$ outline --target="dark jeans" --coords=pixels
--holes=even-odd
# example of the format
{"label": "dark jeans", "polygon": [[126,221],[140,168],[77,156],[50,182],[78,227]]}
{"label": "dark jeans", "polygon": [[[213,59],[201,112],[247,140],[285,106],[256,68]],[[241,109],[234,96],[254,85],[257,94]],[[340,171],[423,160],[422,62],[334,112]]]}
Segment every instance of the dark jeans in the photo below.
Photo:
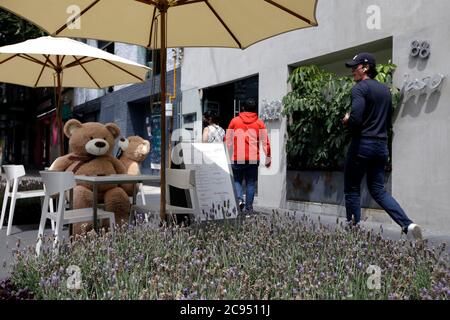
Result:
{"label": "dark jeans", "polygon": [[365,174],[367,174],[367,183],[370,194],[374,199],[390,216],[395,222],[401,226],[403,231],[407,233],[407,228],[412,222],[407,216],[404,211],[393,197],[386,192],[384,188],[385,166],[387,164],[388,152],[387,141],[378,139],[363,138],[359,139],[353,139],[348,151],[345,166],[344,176],[345,184],[344,188],[347,219],[350,222],[354,216],[355,223],[359,223],[361,216],[361,207],[360,190],[361,182]]}
{"label": "dark jeans", "polygon": [[253,210],[253,204],[255,192],[255,184],[257,180],[258,174],[258,164],[241,164],[233,163],[232,168],[234,177],[234,181],[235,189],[238,199],[238,201],[243,200],[243,186],[242,188],[243,181],[245,178],[246,186],[246,193],[245,210]]}

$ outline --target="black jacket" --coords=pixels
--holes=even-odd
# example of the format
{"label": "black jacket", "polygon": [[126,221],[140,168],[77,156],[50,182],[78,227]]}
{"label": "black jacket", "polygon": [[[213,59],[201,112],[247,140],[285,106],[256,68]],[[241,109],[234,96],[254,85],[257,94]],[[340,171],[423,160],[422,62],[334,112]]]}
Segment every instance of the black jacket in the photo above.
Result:
{"label": "black jacket", "polygon": [[391,127],[392,107],[392,99],[389,88],[375,80],[371,79],[367,79],[359,82],[353,87],[351,92],[352,100],[352,109],[349,120],[349,127],[352,133],[353,137],[359,137],[383,139],[387,139],[387,129]]}

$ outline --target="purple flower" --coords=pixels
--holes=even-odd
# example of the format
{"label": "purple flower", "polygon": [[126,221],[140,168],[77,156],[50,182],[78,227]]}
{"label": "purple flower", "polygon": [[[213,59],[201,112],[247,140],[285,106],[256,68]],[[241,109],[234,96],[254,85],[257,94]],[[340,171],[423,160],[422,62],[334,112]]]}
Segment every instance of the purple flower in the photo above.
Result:
{"label": "purple flower", "polygon": [[57,286],[59,284],[59,280],[60,280],[58,275],[55,272],[53,275],[52,273],[51,281],[51,285],[53,286]]}

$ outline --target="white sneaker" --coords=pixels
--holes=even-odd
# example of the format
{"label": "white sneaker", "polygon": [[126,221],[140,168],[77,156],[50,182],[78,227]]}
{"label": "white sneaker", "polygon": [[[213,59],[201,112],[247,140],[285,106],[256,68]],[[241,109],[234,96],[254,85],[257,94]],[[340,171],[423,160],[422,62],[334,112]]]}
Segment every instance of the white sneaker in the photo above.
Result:
{"label": "white sneaker", "polygon": [[416,240],[422,240],[422,232],[420,226],[416,224],[413,223],[408,226],[407,233],[408,235],[412,235],[412,237]]}
{"label": "white sneaker", "polygon": [[241,211],[242,212],[243,212],[245,207],[245,203],[244,201],[240,199],[239,202],[239,204],[238,204]]}

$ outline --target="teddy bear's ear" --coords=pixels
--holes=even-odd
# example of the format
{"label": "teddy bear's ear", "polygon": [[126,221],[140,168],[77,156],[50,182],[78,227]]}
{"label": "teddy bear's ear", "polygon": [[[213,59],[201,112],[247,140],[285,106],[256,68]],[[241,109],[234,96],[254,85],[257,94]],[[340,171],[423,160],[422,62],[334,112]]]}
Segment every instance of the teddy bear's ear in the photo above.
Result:
{"label": "teddy bear's ear", "polygon": [[82,127],[82,123],[75,119],[71,119],[65,124],[64,128],[64,132],[67,137],[70,138],[75,131],[76,130]]}
{"label": "teddy bear's ear", "polygon": [[119,141],[118,145],[120,146],[118,147],[124,151],[126,151],[128,148],[129,144],[129,140],[126,138],[122,137]]}
{"label": "teddy bear's ear", "polygon": [[105,125],[107,129],[111,132],[114,138],[115,139],[119,137],[121,133],[120,129],[116,124],[112,123],[109,123]]}

